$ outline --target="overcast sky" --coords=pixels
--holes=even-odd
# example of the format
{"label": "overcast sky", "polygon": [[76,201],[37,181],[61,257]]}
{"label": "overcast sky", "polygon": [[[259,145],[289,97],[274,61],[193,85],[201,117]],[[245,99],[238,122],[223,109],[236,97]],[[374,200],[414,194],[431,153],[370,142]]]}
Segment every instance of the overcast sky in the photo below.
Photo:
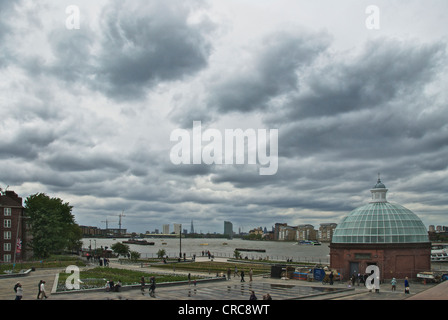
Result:
{"label": "overcast sky", "polygon": [[[178,222],[189,230],[192,219],[197,232],[222,232],[225,219],[246,231],[259,226],[270,228],[277,222],[293,225],[309,223],[318,228],[320,223],[338,222],[354,208],[368,203],[379,172],[383,183],[389,188],[388,199],[414,211],[426,225],[448,225],[448,110],[447,41],[448,1],[444,0],[317,0],[182,0],[20,1],[0,0],[0,187],[12,189],[24,198],[39,191],[71,203],[77,223],[104,228],[106,218],[110,227],[118,227],[118,215],[124,210],[122,226],[130,231],[144,232]],[[173,130],[180,128],[192,131],[194,121],[201,121],[202,129],[278,129],[278,171],[273,175],[259,175],[259,165],[173,164],[169,153],[176,143],[169,140]],[[379,11],[365,13],[368,5],[374,5]]]}

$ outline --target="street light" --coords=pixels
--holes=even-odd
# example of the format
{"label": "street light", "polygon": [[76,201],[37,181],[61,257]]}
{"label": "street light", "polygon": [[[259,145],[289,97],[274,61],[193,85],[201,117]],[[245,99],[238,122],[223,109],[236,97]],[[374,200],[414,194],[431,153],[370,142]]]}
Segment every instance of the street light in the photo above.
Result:
{"label": "street light", "polygon": [[182,255],[181,242],[181,237],[182,231],[181,233],[182,228],[182,224],[180,224],[179,226],[179,230],[180,246],[180,251],[179,258],[182,259]]}

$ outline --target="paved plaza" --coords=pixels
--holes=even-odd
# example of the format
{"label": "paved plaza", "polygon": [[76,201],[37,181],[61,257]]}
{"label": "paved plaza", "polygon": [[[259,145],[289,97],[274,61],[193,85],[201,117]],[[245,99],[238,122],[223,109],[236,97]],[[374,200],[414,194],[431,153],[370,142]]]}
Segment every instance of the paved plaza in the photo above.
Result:
{"label": "paved plaza", "polygon": [[[337,282],[332,286],[323,284],[319,282],[311,282],[300,280],[271,278],[258,276],[251,281],[240,282],[240,278],[232,276],[230,280],[203,282],[167,286],[157,285],[155,297],[150,297],[147,287],[143,295],[138,287],[125,289],[120,292],[106,292],[106,290],[88,290],[81,292],[55,293],[53,287],[57,273],[65,271],[60,269],[38,269],[23,277],[5,278],[0,278],[0,300],[14,300],[15,296],[13,289],[15,283],[19,281],[22,285],[24,293],[23,300],[36,300],[37,294],[37,285],[40,280],[45,280],[48,300],[243,300],[248,300],[252,290],[260,301],[264,295],[269,294],[273,300],[385,300],[424,299],[434,300],[439,299],[448,300],[448,281],[438,285],[434,284],[411,283],[411,294],[405,294],[403,284],[398,282],[397,291],[392,292],[388,284],[382,284],[379,292],[369,292],[363,285],[351,287],[347,284]],[[111,263],[112,267],[132,268],[146,272],[154,272],[154,268],[150,270],[136,266],[122,266],[117,263]]]}

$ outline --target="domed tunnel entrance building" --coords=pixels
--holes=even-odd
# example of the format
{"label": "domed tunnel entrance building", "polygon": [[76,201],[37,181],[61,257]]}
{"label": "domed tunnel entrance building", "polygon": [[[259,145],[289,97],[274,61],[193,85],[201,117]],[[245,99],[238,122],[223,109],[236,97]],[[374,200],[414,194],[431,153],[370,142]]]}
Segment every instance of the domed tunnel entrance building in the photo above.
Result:
{"label": "domed tunnel entrance building", "polygon": [[419,272],[431,270],[431,245],[426,228],[420,218],[410,210],[398,204],[389,203],[386,199],[387,189],[379,178],[377,183],[371,191],[373,201],[350,212],[335,229],[330,247],[330,267],[338,270],[345,280],[355,274],[365,274],[366,268],[370,265],[378,266],[380,273],[380,279],[390,279],[394,277],[398,279],[415,278]]}

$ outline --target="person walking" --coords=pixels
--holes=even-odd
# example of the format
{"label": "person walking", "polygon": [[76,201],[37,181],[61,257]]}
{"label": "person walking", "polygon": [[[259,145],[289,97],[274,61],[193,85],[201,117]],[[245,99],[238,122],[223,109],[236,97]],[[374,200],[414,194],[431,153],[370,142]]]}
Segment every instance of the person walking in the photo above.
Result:
{"label": "person walking", "polygon": [[235,264],[234,271],[234,277],[237,276],[239,276],[237,267]]}
{"label": "person walking", "polygon": [[410,288],[409,284],[408,277],[405,277],[405,283],[404,281],[405,290],[405,294],[409,294],[410,292]]}
{"label": "person walking", "polygon": [[150,285],[149,294],[150,296],[155,298],[155,289],[156,285],[155,283],[156,279],[155,281],[155,276],[152,276],[150,279]]}
{"label": "person walking", "polygon": [[15,294],[16,292],[16,296],[15,300],[21,300],[23,296],[23,290],[21,284],[18,282],[14,288]]}
{"label": "person walking", "polygon": [[38,284],[38,292],[37,299],[40,299],[41,293],[41,288],[42,280],[40,280]]}
{"label": "person walking", "polygon": [[141,287],[141,291],[142,295],[144,295],[145,285],[145,280],[144,276],[142,276],[140,281]]}
{"label": "person walking", "polygon": [[254,269],[250,268],[249,273],[250,282],[252,282],[253,270]]}
{"label": "person walking", "polygon": [[227,268],[227,277],[229,281],[231,278],[231,272],[230,268]]}
{"label": "person walking", "polygon": [[244,275],[244,270],[242,270],[241,273],[241,278],[240,282],[245,282]]}
{"label": "person walking", "polygon": [[42,282],[40,285],[41,299],[42,301],[45,297],[46,300],[48,298],[46,294],[45,287],[45,283],[47,282],[43,281]]}

